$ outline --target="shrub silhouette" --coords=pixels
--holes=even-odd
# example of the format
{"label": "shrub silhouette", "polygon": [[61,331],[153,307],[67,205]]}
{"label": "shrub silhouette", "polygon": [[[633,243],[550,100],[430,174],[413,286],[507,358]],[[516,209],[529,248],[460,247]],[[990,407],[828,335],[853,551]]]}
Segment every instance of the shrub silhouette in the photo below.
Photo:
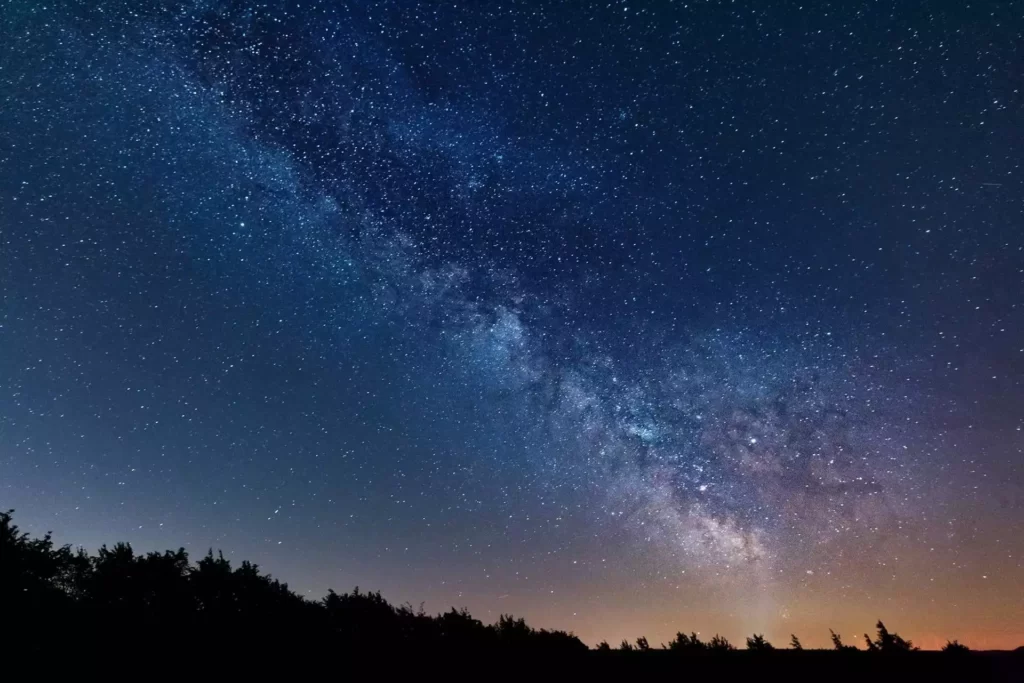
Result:
{"label": "shrub silhouette", "polygon": [[707,650],[714,652],[721,652],[735,650],[735,647],[724,637],[717,634],[707,643]]}
{"label": "shrub silhouette", "polygon": [[864,635],[869,651],[888,653],[896,653],[913,651],[919,649],[914,647],[912,641],[905,640],[896,633],[890,633],[881,620],[876,623],[877,637],[873,642],[867,634]]}
{"label": "shrub silhouette", "polygon": [[754,635],[746,639],[746,646],[748,650],[759,651],[763,652],[767,651],[771,651],[775,649],[773,645],[764,638],[763,634],[754,634]]}
{"label": "shrub silhouette", "polygon": [[830,629],[830,635],[833,647],[836,651],[857,651],[857,647],[850,645],[845,645],[842,641],[840,635]]}
{"label": "shrub silhouette", "polygon": [[803,646],[798,638],[795,634],[791,634],[790,649],[797,650],[803,650]]}
{"label": "shrub silhouette", "polygon": [[700,640],[694,631],[689,637],[681,632],[677,632],[676,637],[665,646],[666,649],[679,652],[702,652],[707,649],[707,645]]}
{"label": "shrub silhouette", "polygon": [[943,647],[942,652],[953,654],[965,654],[970,652],[970,648],[964,644],[961,643],[957,640],[948,641]]}

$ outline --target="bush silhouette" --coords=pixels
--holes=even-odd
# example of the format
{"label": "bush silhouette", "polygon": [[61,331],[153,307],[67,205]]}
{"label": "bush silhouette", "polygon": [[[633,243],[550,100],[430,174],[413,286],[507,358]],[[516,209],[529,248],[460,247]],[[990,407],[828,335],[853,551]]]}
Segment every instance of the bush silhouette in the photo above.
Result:
{"label": "bush silhouette", "polygon": [[842,641],[840,635],[830,629],[830,635],[834,650],[847,652],[850,651],[857,651],[857,647],[850,645],[845,645]]}
{"label": "bush silhouette", "polygon": [[864,636],[869,651],[888,653],[897,653],[913,651],[919,649],[914,647],[912,641],[905,640],[896,633],[890,633],[881,620],[876,623],[877,636],[874,642],[866,633]]}
{"label": "bush silhouette", "polygon": [[707,643],[707,650],[714,652],[722,652],[735,650],[735,647],[724,637],[717,634]]}
{"label": "bush silhouette", "polygon": [[965,654],[970,652],[970,648],[964,644],[961,643],[957,640],[948,641],[943,647],[942,652],[953,654]]}
{"label": "bush silhouette", "polygon": [[707,649],[707,645],[700,640],[694,631],[689,637],[681,632],[677,632],[676,637],[665,646],[666,649],[679,652],[702,652]]}
{"label": "bush silhouette", "polygon": [[754,634],[754,635],[746,639],[746,646],[748,650],[765,652],[775,650],[774,646],[764,638],[763,634]]}

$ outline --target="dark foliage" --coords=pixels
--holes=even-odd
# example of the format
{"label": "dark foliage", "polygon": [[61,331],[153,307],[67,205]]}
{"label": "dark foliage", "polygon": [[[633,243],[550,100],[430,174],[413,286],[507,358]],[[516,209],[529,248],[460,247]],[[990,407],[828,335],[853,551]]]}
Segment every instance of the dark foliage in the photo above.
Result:
{"label": "dark foliage", "polygon": [[[929,671],[930,680],[992,680],[988,674],[1017,670],[1018,660],[988,660],[954,640],[942,650],[960,657],[931,653],[910,656],[918,649],[878,621],[876,638],[865,637],[870,650],[881,653],[908,653],[906,657],[846,656],[823,650],[804,651],[797,636],[792,636],[790,650],[777,650],[759,633],[746,639],[747,650],[760,654],[739,651],[720,634],[705,643],[695,634],[680,633],[661,650],[652,650],[646,638],[623,642],[616,651],[603,641],[591,658],[585,645],[570,632],[531,628],[524,619],[505,614],[488,626],[461,608],[432,616],[407,604],[395,607],[378,592],[330,592],[320,601],[309,601],[247,561],[234,566],[222,554],[210,552],[193,564],[184,549],[139,555],[126,543],[102,548],[93,556],[67,547],[55,547],[49,535],[37,540],[19,531],[9,512],[0,514],[0,609],[5,629],[2,651],[42,654],[55,651],[63,657],[140,657],[141,661],[173,663],[179,656],[193,657],[193,661],[294,663],[311,652],[393,665],[423,660],[412,657],[386,658],[389,653],[453,656],[464,660],[481,654],[493,661],[517,662],[515,655],[531,654],[576,662],[575,667],[601,661],[596,673],[613,675],[620,661],[630,661],[634,671],[670,671],[677,654],[691,655],[690,671],[728,677],[784,671],[793,680],[795,661],[817,677],[827,661],[843,661],[832,673],[846,681],[883,671],[906,680]],[[835,650],[856,653],[858,648],[844,644],[838,634],[830,631]]]}
{"label": "dark foliage", "polygon": [[570,632],[531,628],[523,619],[503,614],[494,625],[485,625],[463,609],[432,616],[406,605],[395,607],[378,592],[330,593],[318,602],[307,600],[247,561],[235,567],[221,554],[209,553],[193,565],[184,549],[139,555],[127,543],[101,547],[95,557],[66,547],[55,548],[49,535],[35,540],[20,532],[8,511],[0,514],[0,598],[6,622],[19,624],[15,644],[32,649],[55,643],[85,651],[106,647],[142,652],[171,650],[185,643],[193,651],[204,648],[220,653],[251,648],[252,643],[273,641],[275,646],[324,644],[343,651],[364,653],[397,649],[428,651],[513,651],[552,654],[586,653],[587,647]]}
{"label": "dark foliage", "polygon": [[970,653],[970,648],[956,640],[951,641],[947,641],[946,645],[942,647],[942,652],[959,655]]}
{"label": "dark foliage", "polygon": [[841,636],[830,629],[830,635],[833,647],[836,651],[857,651],[857,647],[850,645],[846,645],[841,641]]}
{"label": "dark foliage", "polygon": [[724,637],[717,634],[708,642],[707,647],[710,652],[723,652],[737,649]]}
{"label": "dark foliage", "polygon": [[699,639],[695,631],[688,636],[678,631],[676,637],[665,646],[666,649],[679,652],[702,652],[707,650],[707,645]]}
{"label": "dark foliage", "polygon": [[890,633],[881,620],[876,623],[877,637],[873,642],[866,633],[864,636],[869,651],[885,653],[900,653],[913,651],[919,649],[914,647],[912,641],[905,640],[896,633]]}

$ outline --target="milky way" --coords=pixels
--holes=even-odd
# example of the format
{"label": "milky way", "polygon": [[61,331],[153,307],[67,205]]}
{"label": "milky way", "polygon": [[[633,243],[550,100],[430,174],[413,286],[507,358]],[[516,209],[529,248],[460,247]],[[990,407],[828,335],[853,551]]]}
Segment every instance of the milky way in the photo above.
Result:
{"label": "milky way", "polygon": [[[474,3],[466,8],[414,3],[222,3],[7,3],[0,36],[0,196],[4,303],[0,341],[0,503],[18,509],[19,524],[90,545],[125,538],[142,547],[215,546],[257,560],[311,595],[360,583],[437,608],[467,603],[484,618],[512,609],[595,640],[702,628],[766,630],[779,638],[796,629],[848,624],[882,609],[936,637],[966,636],[999,645],[1020,637],[1021,605],[998,597],[1024,588],[1021,435],[1022,148],[1021,19],[1010,3],[946,11],[922,7],[897,14],[860,2],[838,9],[663,3]],[[971,594],[976,613],[945,607]]]}

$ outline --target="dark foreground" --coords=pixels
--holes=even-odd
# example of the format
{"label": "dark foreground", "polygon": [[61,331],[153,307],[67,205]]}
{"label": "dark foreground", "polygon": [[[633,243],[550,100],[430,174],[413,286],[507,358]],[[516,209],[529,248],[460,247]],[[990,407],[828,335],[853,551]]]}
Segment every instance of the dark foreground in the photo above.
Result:
{"label": "dark foreground", "polygon": [[429,653],[405,651],[355,653],[312,646],[289,652],[278,650],[273,643],[256,641],[242,648],[183,647],[172,651],[103,648],[70,656],[68,652],[52,651],[52,662],[91,669],[111,668],[127,676],[147,671],[158,675],[172,671],[238,675],[295,680],[340,676],[352,680],[390,680],[401,677],[440,678],[568,680],[577,681],[642,681],[657,676],[657,680],[690,681],[755,681],[762,683],[797,681],[853,681],[872,683],[883,681],[1024,682],[1024,656],[1010,652],[977,652],[957,661],[950,661],[939,652],[918,652],[904,659],[890,661],[866,655],[844,656],[828,651],[809,651],[761,657],[742,651],[710,656],[678,656],[659,650],[625,656],[591,651],[574,656],[504,653]]}
{"label": "dark foreground", "polygon": [[958,657],[935,651],[919,651],[890,656],[864,652],[845,653],[828,650],[780,651],[761,653],[740,650],[717,654],[680,656],[665,650],[653,650],[645,653],[590,653],[585,668],[600,680],[618,679],[651,675],[667,675],[679,680],[698,680],[707,676],[709,680],[781,681],[908,681],[1024,681],[1024,652],[972,652]]}
{"label": "dark foreground", "polygon": [[130,675],[147,672],[157,676],[199,672],[292,680],[335,678],[389,680],[408,677],[424,679],[508,679],[625,681],[662,680],[787,682],[792,681],[856,681],[870,683],[885,681],[977,681],[1024,682],[1024,652],[986,651],[953,656],[938,651],[918,651],[896,656],[827,650],[781,651],[762,653],[740,650],[719,653],[683,654],[657,648],[644,652],[602,652],[591,650],[569,653],[487,649],[474,651],[430,650],[406,646],[390,650],[376,646],[356,651],[339,643],[314,640],[286,642],[254,635],[244,644],[210,633],[194,641],[186,638],[154,643],[139,637],[109,638],[94,632],[74,642],[54,640],[27,648],[36,651],[25,660]]}
{"label": "dark foreground", "polygon": [[[506,615],[487,625],[462,609],[431,615],[410,605],[394,606],[378,593],[356,590],[340,594],[330,591],[322,600],[308,600],[245,561],[236,567],[212,552],[194,564],[183,550],[138,555],[126,543],[102,549],[94,556],[21,533],[9,513],[0,513],[0,681],[36,680],[58,672],[87,672],[122,678],[139,675],[161,678],[217,672],[294,680],[313,678],[393,679],[401,676],[427,679],[516,677],[522,678],[629,681],[657,675],[669,680],[834,681],[1024,681],[1024,652],[975,652],[954,641],[943,652],[923,652],[879,621],[874,640],[865,636],[865,650],[856,649],[832,633],[834,650],[776,649],[758,634],[747,639],[747,649],[741,651],[719,635],[706,642],[681,632],[662,649],[650,648],[645,637],[614,651],[606,644],[592,651],[571,632],[530,627],[522,618]],[[800,648],[795,634],[790,647]]]}

